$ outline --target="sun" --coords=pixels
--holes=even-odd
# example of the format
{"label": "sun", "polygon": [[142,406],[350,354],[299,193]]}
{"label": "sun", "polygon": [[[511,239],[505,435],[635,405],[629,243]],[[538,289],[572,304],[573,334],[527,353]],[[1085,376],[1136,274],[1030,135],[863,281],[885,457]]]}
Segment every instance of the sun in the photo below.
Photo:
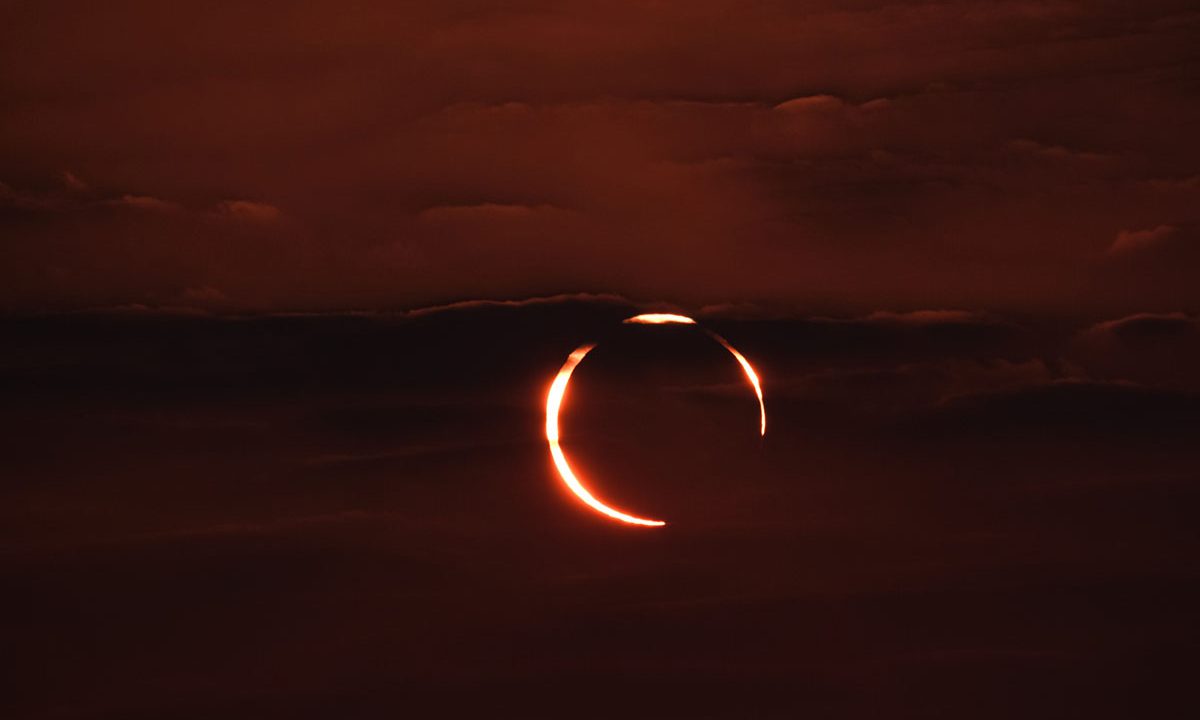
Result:
{"label": "sun", "polygon": [[[560,442],[559,418],[572,374],[576,368],[595,346],[589,344],[581,346],[571,353],[553,380],[546,397],[546,417],[545,432],[552,459],[562,481],[578,499],[593,510],[611,519],[632,525],[646,527],[661,527],[667,525],[666,521],[641,517],[618,509],[600,500],[591,493],[571,468]],[[749,361],[724,338],[711,331],[704,331],[730,352],[739,364],[755,392],[760,408],[760,436],[765,436],[766,426],[766,411],[759,377]],[[696,321],[688,316],[662,313],[636,315],[626,319],[624,323],[657,325],[662,324],[678,324],[697,325]]]}

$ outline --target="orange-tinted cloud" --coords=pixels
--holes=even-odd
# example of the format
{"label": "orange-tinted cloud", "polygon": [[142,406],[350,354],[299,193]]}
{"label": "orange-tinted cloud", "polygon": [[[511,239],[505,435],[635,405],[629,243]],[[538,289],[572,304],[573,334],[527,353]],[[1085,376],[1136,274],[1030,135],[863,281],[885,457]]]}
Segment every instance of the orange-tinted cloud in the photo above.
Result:
{"label": "orange-tinted cloud", "polygon": [[1119,254],[1143,251],[1160,246],[1176,235],[1177,228],[1171,225],[1164,224],[1151,228],[1139,230],[1121,230],[1107,250],[1109,254]]}

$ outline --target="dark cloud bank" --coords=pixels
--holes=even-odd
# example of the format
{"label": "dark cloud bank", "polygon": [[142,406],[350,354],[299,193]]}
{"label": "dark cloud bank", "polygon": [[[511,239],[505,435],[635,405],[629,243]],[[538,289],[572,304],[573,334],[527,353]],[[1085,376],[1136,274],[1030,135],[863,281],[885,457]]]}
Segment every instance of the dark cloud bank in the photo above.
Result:
{"label": "dark cloud bank", "polygon": [[[707,310],[706,319],[758,363],[766,383],[771,429],[758,441],[754,403],[728,356],[688,329],[620,327],[632,305],[617,297],[569,297],[519,303],[468,303],[405,314],[226,316],[133,310],[11,318],[3,358],[3,552],[6,638],[18,687],[4,698],[8,717],[373,717],[385,714],[480,714],[531,717],[782,717],[1168,715],[1191,702],[1190,655],[1196,645],[1199,394],[1195,376],[1155,373],[1165,356],[1198,357],[1194,317],[1145,315],[1076,326],[954,310],[810,318],[744,307]],[[565,426],[568,448],[599,490],[619,502],[668,517],[671,527],[650,534],[613,526],[581,510],[558,486],[541,438],[543,392],[566,352],[589,338],[604,341],[578,373]]]}

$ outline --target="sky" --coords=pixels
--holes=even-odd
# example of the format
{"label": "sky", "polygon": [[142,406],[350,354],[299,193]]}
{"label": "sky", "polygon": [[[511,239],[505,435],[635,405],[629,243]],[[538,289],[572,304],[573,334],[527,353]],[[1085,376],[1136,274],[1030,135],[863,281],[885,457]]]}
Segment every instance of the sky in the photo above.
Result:
{"label": "sky", "polygon": [[[1200,282],[1200,10],[1187,0],[1131,2],[586,2],[25,2],[0,0],[0,598],[6,672],[0,717],[22,720],[450,717],[593,718],[1199,718],[1193,669],[1200,646]],[[588,488],[610,504],[669,525],[629,528],[590,511],[559,480],[545,438],[547,390],[570,352],[595,343],[575,372],[560,417],[562,447]],[[738,363],[703,330],[718,333],[746,356],[762,379],[768,432]],[[699,325],[628,325],[622,319],[646,312],[690,314]]]}
{"label": "sky", "polygon": [[231,312],[413,308],[458,300],[604,292],[689,306],[746,301],[842,312],[950,308],[1102,313],[1195,311],[1200,150],[1197,57],[1200,17],[1187,0],[1138,2],[700,2],[414,2],[4,3],[0,48],[0,307],[20,312],[140,305]]}
{"label": "sky", "polygon": [[[742,718],[1190,716],[1195,707],[1192,659],[1199,644],[1200,544],[1194,517],[1200,504],[1200,325],[1186,317],[1142,315],[1080,327],[970,313],[876,313],[853,317],[699,318],[752,359],[764,380],[769,429],[759,438],[757,403],[733,359],[695,327],[621,325],[637,307],[617,298],[571,296],[533,302],[471,303],[414,313],[227,316],[133,312],[42,315],[8,323],[0,379],[0,586],[9,609],[0,620],[8,651],[19,659],[0,707],[11,718],[200,718],[436,716]],[[668,521],[666,528],[630,528],[589,511],[558,482],[543,436],[545,390],[569,352],[583,342],[599,342],[573,376],[561,423],[565,450],[591,490],[614,505]]]}

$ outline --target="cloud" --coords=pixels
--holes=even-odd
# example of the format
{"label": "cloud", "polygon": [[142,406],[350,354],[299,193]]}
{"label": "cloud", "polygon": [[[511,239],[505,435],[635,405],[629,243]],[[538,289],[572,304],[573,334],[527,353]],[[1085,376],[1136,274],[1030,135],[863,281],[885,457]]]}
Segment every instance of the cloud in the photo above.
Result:
{"label": "cloud", "polygon": [[274,223],[281,219],[282,213],[279,208],[267,203],[243,200],[227,200],[218,204],[214,210],[215,214],[221,217],[248,223],[269,224]]}
{"label": "cloud", "polygon": [[171,212],[184,210],[179,203],[147,195],[128,193],[115,194],[101,191],[95,191],[88,185],[67,171],[62,177],[63,188],[48,190],[17,190],[4,183],[0,183],[0,203],[12,207],[51,213],[79,213],[105,207],[123,207],[152,212]]}
{"label": "cloud", "polygon": [[1101,382],[1070,379],[1029,386],[961,395],[944,401],[930,418],[963,432],[1004,433],[1043,435],[1048,432],[1067,433],[1083,432],[1093,436],[1117,435],[1127,441],[1138,439],[1182,439],[1193,437],[1200,424],[1200,396],[1190,391],[1144,387],[1133,383],[1117,381]]}
{"label": "cloud", "polygon": [[[19,100],[0,110],[16,160],[4,179],[27,192],[5,198],[3,267],[32,269],[0,278],[6,304],[139,302],[213,279],[243,303],[300,310],[426,304],[468,297],[534,295],[588,288],[699,305],[749,300],[803,303],[842,314],[882,307],[1063,307],[1081,297],[1080,261],[1096,254],[1096,239],[1160,216],[1181,227],[1194,220],[1186,192],[1157,193],[1144,179],[1189,177],[1195,171],[1194,92],[1175,70],[1151,84],[1145,73],[1186,66],[1194,42],[1171,1],[1089,7],[1068,3],[779,3],[732,10],[730,3],[516,5],[495,13],[469,4],[454,11],[423,3],[401,7],[371,0],[348,22],[332,3],[318,2],[302,15],[254,34],[223,13],[180,13],[180,23],[130,39],[130,53],[114,59],[93,38],[146,20],[125,8],[70,20],[85,40],[69,43],[42,7],[13,20],[30,57],[7,78]],[[241,230],[269,225],[296,251],[284,280],[278,252],[237,249]],[[146,245],[181,248],[167,267],[184,267],[187,278],[163,289],[164,256],[141,263],[137,252]],[[182,205],[183,213],[143,201],[148,217],[104,215],[126,195]],[[94,253],[93,272],[75,271],[69,284],[56,271]],[[64,190],[63,166],[92,187],[86,193]],[[299,52],[305,56],[304,84],[286,77]],[[1147,268],[1138,295],[1170,269]],[[37,97],[54,97],[74,112],[59,113]],[[120,282],[104,280],[105,267],[119,267]],[[156,57],[154,74],[133,60]]]}
{"label": "cloud", "polygon": [[1200,322],[1181,312],[1169,313],[1138,313],[1112,320],[1100,322],[1087,329],[1084,334],[1111,336],[1124,341],[1133,341],[1174,337],[1194,333],[1200,330]]}
{"label": "cloud", "polygon": [[820,94],[816,95],[798,97],[776,104],[772,109],[786,114],[807,113],[824,113],[848,111],[863,111],[872,112],[884,110],[892,106],[892,102],[886,98],[877,98],[855,105],[833,95]]}
{"label": "cloud", "polygon": [[1173,178],[1155,178],[1145,181],[1147,186],[1154,190],[1162,192],[1187,192],[1200,190],[1200,174]]}
{"label": "cloud", "polygon": [[1017,139],[1009,142],[1008,146],[1011,150],[1025,154],[1055,160],[1071,159],[1096,162],[1114,159],[1113,156],[1102,153],[1069,149],[1061,145],[1049,145],[1026,139]]}
{"label": "cloud", "polygon": [[[1086,275],[1087,285],[1081,291],[1099,301],[1103,314],[1111,317],[1146,312],[1161,314],[1195,307],[1198,299],[1195,267],[1200,266],[1200,246],[1197,223],[1184,214],[1178,222],[1140,227],[1135,225],[1119,232],[1108,248],[1094,258]],[[1180,206],[1180,213],[1193,212]]]}
{"label": "cloud", "polygon": [[152,212],[177,212],[183,210],[182,206],[177,203],[160,199],[152,196],[126,194],[115,200],[111,204]]}
{"label": "cloud", "polygon": [[1133,382],[1146,387],[1189,389],[1200,391],[1200,377],[1195,370],[1200,364],[1200,320],[1182,312],[1142,312],[1096,323],[1080,332],[1068,345],[1069,354],[1090,376],[1111,381]]}
{"label": "cloud", "polygon": [[892,323],[896,324],[920,326],[940,325],[991,324],[999,321],[983,313],[964,310],[920,310],[904,312],[880,311],[873,312],[865,318],[867,322]]}
{"label": "cloud", "polygon": [[70,171],[62,171],[60,175],[63,184],[67,190],[75,192],[85,192],[89,190],[90,186],[76,174]]}
{"label": "cloud", "polygon": [[818,403],[840,414],[903,416],[925,411],[958,397],[987,392],[997,392],[1042,385],[1060,379],[1058,373],[1039,357],[1011,361],[1004,358],[937,357],[911,362],[856,363],[852,366],[827,367],[793,377],[775,377],[771,384],[771,395],[776,401]]}
{"label": "cloud", "polygon": [[417,318],[450,312],[469,311],[484,309],[517,309],[544,306],[564,306],[574,304],[584,305],[615,306],[623,308],[643,307],[624,297],[613,294],[571,293],[551,296],[511,300],[497,300],[483,299],[462,301],[446,304],[413,309],[402,312],[405,316]]}
{"label": "cloud", "polygon": [[186,303],[203,305],[224,304],[228,303],[229,299],[227,295],[219,289],[206,285],[186,288],[181,295],[181,299]]}
{"label": "cloud", "polygon": [[1119,255],[1128,253],[1141,252],[1160,247],[1176,236],[1178,228],[1172,225],[1161,224],[1153,228],[1138,230],[1120,230],[1115,239],[1106,252],[1111,255]]}
{"label": "cloud", "polygon": [[837,97],[823,94],[796,98],[783,102],[775,106],[775,110],[787,112],[810,112],[814,111],[823,112],[840,110],[846,107],[846,103]]}
{"label": "cloud", "polygon": [[28,212],[51,212],[60,209],[65,203],[58,193],[40,193],[19,190],[6,183],[0,181],[0,208],[6,208]]}

